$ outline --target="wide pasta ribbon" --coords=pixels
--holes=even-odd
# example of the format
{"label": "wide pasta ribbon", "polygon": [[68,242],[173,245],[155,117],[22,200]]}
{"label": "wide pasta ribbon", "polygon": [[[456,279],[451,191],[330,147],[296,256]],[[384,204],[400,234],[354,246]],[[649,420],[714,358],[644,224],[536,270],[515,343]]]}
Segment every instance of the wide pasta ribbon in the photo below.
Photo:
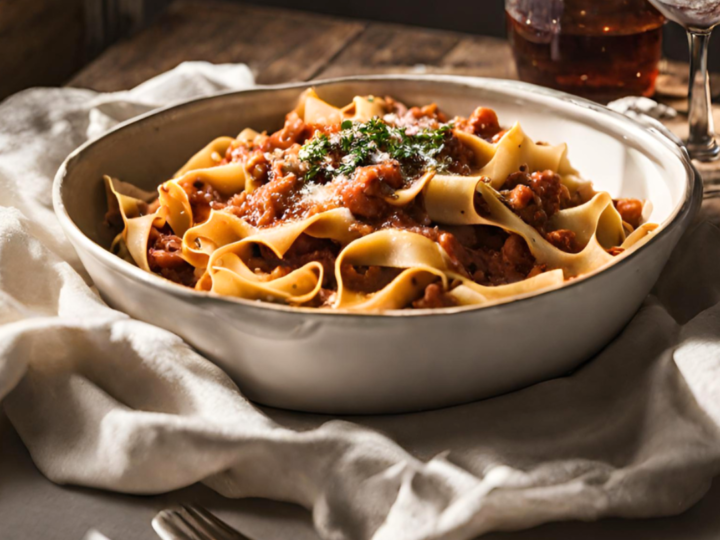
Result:
{"label": "wide pasta ribbon", "polygon": [[[612,247],[628,248],[642,240],[656,226],[647,224],[640,227],[633,237],[632,244],[626,244],[625,228],[609,194],[604,192],[595,194],[588,202],[576,207],[560,211],[550,218],[550,230],[567,229],[575,233],[576,239],[583,248],[579,253],[568,253],[559,249],[545,239],[541,233],[526,223],[503,203],[500,193],[491,186],[484,177],[464,177],[437,175],[427,185],[425,191],[426,210],[433,221],[451,225],[488,225],[498,227],[523,237],[536,260],[551,269],[563,268],[566,277],[575,277],[595,270],[611,262],[615,258],[606,251]],[[489,216],[480,215],[475,207],[474,196],[476,192],[480,194],[487,205]]]}
{"label": "wide pasta ribbon", "polygon": [[142,269],[150,272],[147,256],[148,242],[152,226],[163,227],[166,221],[167,211],[165,207],[160,207],[157,211],[147,214],[148,205],[156,195],[145,191],[125,182],[105,176],[104,180],[106,188],[109,212],[119,211],[123,221],[123,230],[114,240],[111,247],[112,251],[127,260],[129,259]]}
{"label": "wide pasta ribbon", "polygon": [[476,158],[476,163],[479,168],[474,175],[488,178],[492,187],[499,190],[509,175],[519,170],[521,166],[526,166],[530,172],[549,170],[556,172],[562,176],[569,175],[576,175],[577,171],[572,168],[567,157],[567,144],[556,145],[538,144],[525,135],[518,122],[512,128],[505,133],[497,143],[490,143],[472,134],[457,130],[454,133],[464,144],[472,150]]}
{"label": "wide pasta ribbon", "polygon": [[[245,171],[241,164],[232,164],[188,171],[186,166],[176,173],[176,178],[159,185],[158,193],[159,204],[157,210],[144,215],[143,210],[155,196],[127,183],[106,176],[105,180],[109,209],[118,209],[123,219],[124,229],[114,242],[116,252],[128,252],[136,264],[144,270],[150,271],[147,259],[148,241],[152,227],[161,228],[167,223],[176,235],[182,237],[195,223],[191,204],[183,184],[201,181],[208,184],[222,194],[228,196],[243,190],[245,182]],[[206,164],[203,160],[210,155],[215,147],[211,144],[192,158],[196,164]],[[184,255],[193,251],[183,249]]]}
{"label": "wide pasta ribbon", "polygon": [[206,221],[187,230],[183,238],[183,258],[197,268],[206,268],[210,258],[218,249],[226,245],[231,244],[256,233],[257,229],[245,221],[229,213],[212,210]]}
{"label": "wide pasta ribbon", "polygon": [[[367,311],[401,309],[420,296],[427,285],[439,278],[446,290],[448,287],[447,270],[449,266],[447,254],[437,243],[421,235],[406,231],[391,229],[386,229],[365,236],[351,243],[341,252],[336,261],[335,272],[338,288],[337,299],[332,307]],[[376,266],[403,270],[394,280],[379,291],[369,294],[350,290],[344,283],[342,268],[345,264],[365,267]]]}
{"label": "wide pasta ribbon", "polygon": [[486,286],[480,285],[465,277],[455,273],[449,272],[448,277],[461,283],[449,291],[448,295],[454,299],[457,304],[462,306],[473,305],[486,305],[498,303],[510,299],[515,299],[525,295],[553,289],[562,285],[565,281],[562,269],[548,271],[515,283],[496,286]]}
{"label": "wide pasta ribbon", "polygon": [[286,275],[271,280],[267,273],[255,273],[246,263],[252,257],[255,245],[262,245],[269,249],[281,260],[302,233],[318,238],[328,238],[345,245],[358,237],[358,233],[354,232],[352,226],[355,221],[350,211],[345,208],[339,208],[318,214],[304,220],[266,229],[258,230],[244,238],[219,248],[210,255],[208,263],[208,277],[200,280],[198,288],[208,290],[218,294],[275,302],[282,302],[299,305],[310,301],[317,295],[323,282],[324,274],[323,266],[317,262],[310,262]]}
{"label": "wide pasta ribbon", "polygon": [[[315,300],[326,278],[326,268],[318,261],[310,261],[295,268],[282,262],[301,235],[332,240],[340,249],[333,271],[338,288],[330,307],[358,311],[400,310],[422,296],[427,286],[436,281],[457,306],[491,304],[563,285],[565,280],[598,270],[615,260],[609,248],[629,249],[645,242],[656,226],[648,223],[635,230],[623,222],[609,194],[594,192],[590,183],[581,179],[568,161],[566,145],[535,144],[516,124],[494,143],[455,129],[454,134],[474,155],[473,176],[438,175],[432,168],[406,188],[379,195],[389,204],[402,209],[422,194],[422,202],[432,222],[444,225],[494,226],[523,237],[536,261],[548,270],[513,284],[484,287],[456,270],[442,246],[427,237],[405,230],[383,229],[361,237],[362,227],[346,207],[334,208],[297,221],[285,222],[273,227],[259,228],[226,211],[212,209],[195,216],[189,195],[199,181],[227,199],[244,191],[249,192],[260,187],[241,161],[225,163],[224,157],[240,144],[253,151],[268,137],[248,128],[235,137],[218,137],[194,155],[173,177],[158,188],[158,197],[120,181],[105,177],[109,208],[121,214],[125,226],[112,245],[115,252],[148,272],[148,242],[153,228],[162,229],[167,226],[182,239],[181,257],[202,274],[195,288],[220,295],[303,306]],[[558,211],[547,223],[547,231],[570,230],[581,250],[572,254],[557,248],[510,209],[499,192],[509,175],[522,169],[529,173],[548,170],[558,174],[572,196],[584,202],[578,206]],[[346,120],[364,122],[387,113],[387,101],[374,96],[358,97],[341,109],[324,102],[312,88],[302,94],[295,112],[309,126],[335,125]],[[395,269],[390,282],[371,292],[354,290],[344,274],[348,267]],[[261,255],[258,260],[258,247],[271,251],[281,264],[275,269]],[[481,209],[475,205],[478,196],[484,201]],[[331,190],[331,186],[319,186],[317,190]]]}
{"label": "wide pasta ribbon", "polygon": [[372,96],[356,96],[350,104],[342,109],[329,104],[320,98],[314,89],[310,88],[303,93],[295,110],[299,117],[303,119],[306,124],[320,126],[339,124],[346,119],[359,122],[365,122],[375,117],[382,117],[386,111],[386,103],[384,99]]}
{"label": "wide pasta ribbon", "polygon": [[215,139],[191,157],[184,166],[175,173],[173,178],[177,178],[181,177],[190,171],[194,171],[200,169],[205,169],[216,166],[221,162],[226,153],[228,148],[232,145],[234,139],[230,137],[220,137]]}

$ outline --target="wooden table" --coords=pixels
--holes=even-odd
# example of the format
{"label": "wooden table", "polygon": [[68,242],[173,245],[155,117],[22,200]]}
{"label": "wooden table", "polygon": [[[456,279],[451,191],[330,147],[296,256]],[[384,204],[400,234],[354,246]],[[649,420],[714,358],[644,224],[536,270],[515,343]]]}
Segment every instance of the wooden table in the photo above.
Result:
{"label": "wooden table", "polygon": [[[509,46],[503,40],[372,22],[344,20],[329,17],[204,0],[177,0],[152,26],[112,47],[73,78],[68,84],[103,91],[128,89],[187,60],[204,60],[216,63],[237,62],[249,64],[259,83],[276,83],[355,74],[404,72],[445,73],[512,78],[516,76]],[[25,538],[78,538],[92,526],[116,540],[154,538],[148,522],[158,509],[182,501],[200,501],[257,540],[316,539],[307,513],[295,507],[267,501],[226,500],[199,485],[159,497],[131,497],[84,489],[56,486],[44,479],[34,467],[20,441],[0,413],[0,450],[0,477],[16,487],[13,497],[0,504],[0,526],[15,523],[24,526]],[[716,486],[703,501],[680,517],[629,522],[615,518],[595,523],[557,523],[518,533],[492,534],[485,538],[515,540],[549,539],[684,540],[688,538],[710,540],[720,536],[720,484]]]}
{"label": "wooden table", "polygon": [[[245,63],[251,68],[259,85],[363,74],[402,73],[440,73],[513,79],[517,76],[510,46],[505,40],[468,34],[368,21],[344,19],[302,12],[223,2],[219,0],[176,0],[156,21],[143,31],[114,45],[70,80],[67,85],[88,88],[104,92],[128,89],[187,60],[203,60],[215,63]],[[663,61],[658,87],[661,100],[682,111],[686,110],[687,64]],[[707,181],[720,182],[720,161],[710,165],[696,164]],[[687,120],[684,113],[665,124],[680,137],[687,137]],[[713,87],[720,95],[720,73],[714,76]],[[715,106],[715,123],[720,126],[720,106]]]}
{"label": "wooden table", "polygon": [[74,77],[68,84],[103,91],[128,89],[187,60],[203,60],[215,63],[245,63],[251,67],[260,85],[359,74],[409,72],[447,73],[506,78],[516,78],[510,47],[505,41],[493,38],[374,22],[350,20],[305,13],[209,0],[177,0],[152,25],[136,35],[113,46]]}

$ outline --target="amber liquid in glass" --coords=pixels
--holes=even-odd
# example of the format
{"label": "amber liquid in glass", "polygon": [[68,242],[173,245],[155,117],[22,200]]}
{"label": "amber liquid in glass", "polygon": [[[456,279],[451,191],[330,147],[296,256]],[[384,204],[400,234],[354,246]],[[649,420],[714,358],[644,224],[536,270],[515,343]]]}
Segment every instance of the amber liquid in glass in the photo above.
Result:
{"label": "amber liquid in glass", "polygon": [[604,102],[630,95],[653,95],[661,53],[663,16],[644,0],[508,0],[506,12],[509,36],[513,49],[520,79]]}

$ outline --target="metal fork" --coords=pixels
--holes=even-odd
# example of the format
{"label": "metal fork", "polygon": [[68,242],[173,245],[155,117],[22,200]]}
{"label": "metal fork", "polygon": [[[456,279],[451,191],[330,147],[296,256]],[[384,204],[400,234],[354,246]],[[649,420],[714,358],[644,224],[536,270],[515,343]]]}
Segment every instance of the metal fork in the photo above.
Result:
{"label": "metal fork", "polygon": [[202,507],[182,505],[179,509],[166,509],[158,513],[152,521],[153,530],[164,540],[251,540],[231,527],[226,523]]}

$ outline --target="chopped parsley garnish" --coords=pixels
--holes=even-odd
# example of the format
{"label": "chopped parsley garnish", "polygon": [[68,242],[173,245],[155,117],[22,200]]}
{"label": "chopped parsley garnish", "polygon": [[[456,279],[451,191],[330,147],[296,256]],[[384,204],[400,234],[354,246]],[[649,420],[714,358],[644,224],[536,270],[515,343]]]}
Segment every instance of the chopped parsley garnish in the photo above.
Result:
{"label": "chopped parsley garnish", "polygon": [[306,176],[310,180],[319,173],[331,147],[328,136],[324,134],[319,134],[306,143],[300,150],[298,155],[301,161],[308,163],[310,167]]}
{"label": "chopped parsley garnish", "polygon": [[443,159],[439,157],[447,139],[453,128],[452,124],[445,124],[436,129],[421,129],[409,135],[406,127],[391,127],[376,117],[364,123],[347,120],[342,122],[340,133],[329,137],[325,134],[317,134],[300,149],[299,158],[310,166],[306,178],[311,179],[321,173],[326,176],[350,175],[356,168],[390,159],[396,159],[406,171],[417,171],[423,169],[432,169],[442,172],[449,166],[449,158]]}

